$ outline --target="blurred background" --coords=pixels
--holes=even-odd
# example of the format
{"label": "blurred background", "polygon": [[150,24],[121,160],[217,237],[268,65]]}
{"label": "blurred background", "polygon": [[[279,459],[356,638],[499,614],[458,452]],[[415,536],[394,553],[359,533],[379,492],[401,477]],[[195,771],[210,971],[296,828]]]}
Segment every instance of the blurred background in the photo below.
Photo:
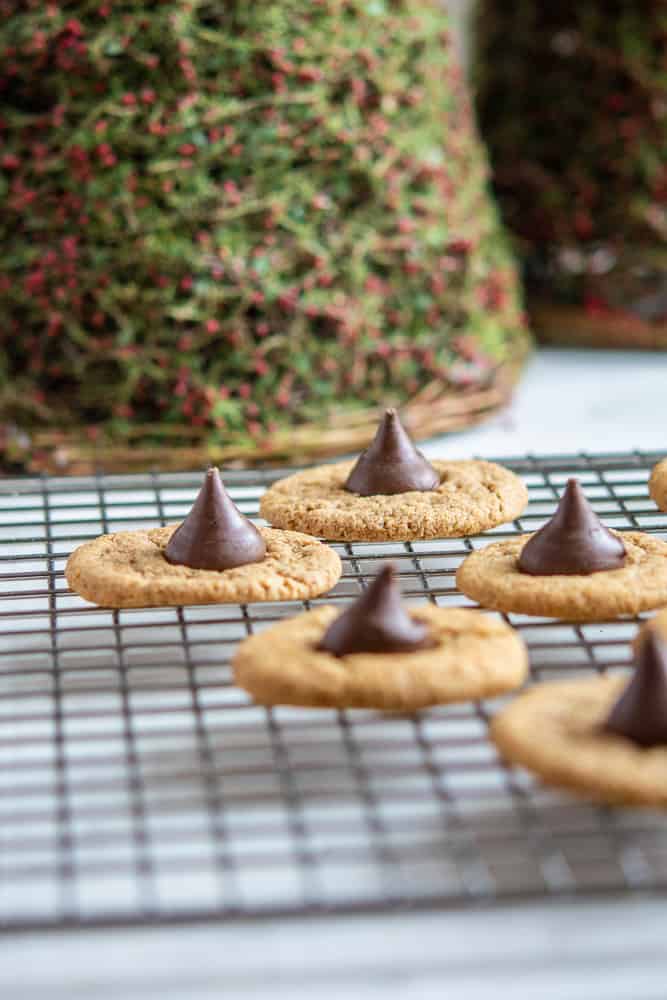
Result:
{"label": "blurred background", "polygon": [[[291,0],[261,5],[165,2],[158,5],[4,2],[0,42],[3,63],[0,180],[6,204],[0,222],[4,258],[0,278],[0,461],[5,471],[122,471],[314,460],[357,450],[367,443],[383,406],[397,403],[413,436],[422,439],[477,426],[505,409],[521,382],[533,343],[661,351],[667,345],[664,9],[660,0],[584,4],[450,0],[451,21],[439,4],[372,0],[322,3],[307,11]],[[557,356],[542,354],[526,377],[562,379]],[[622,357],[610,374],[631,363],[639,379],[653,362]],[[576,364],[594,366],[594,358],[581,353]],[[599,384],[591,366],[590,396]]]}

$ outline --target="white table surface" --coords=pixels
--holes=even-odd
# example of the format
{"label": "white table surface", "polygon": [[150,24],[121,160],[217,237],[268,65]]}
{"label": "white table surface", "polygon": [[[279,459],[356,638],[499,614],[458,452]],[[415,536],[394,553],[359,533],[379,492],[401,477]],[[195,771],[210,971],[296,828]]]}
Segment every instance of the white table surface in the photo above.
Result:
{"label": "white table surface", "polygon": [[[144,931],[113,931],[5,937],[0,971],[0,997],[7,1000],[81,1000],[91,998],[103,1000],[210,1000],[226,997],[369,1000],[429,1000],[450,995],[471,1000],[484,997],[541,1000],[664,1000],[667,951],[664,946],[667,904],[629,899],[609,902],[508,906],[476,911],[256,923]],[[540,351],[535,357],[510,409],[471,432],[427,443],[426,454],[461,457],[473,454],[491,456],[583,451],[667,450],[667,353]]]}
{"label": "white table surface", "polygon": [[511,456],[528,452],[547,453],[590,451],[667,450],[667,352],[583,351],[560,349],[540,349],[534,356],[516,394],[513,404],[504,412],[478,428],[427,444],[423,449],[429,455],[444,454],[449,457],[466,457],[473,453],[485,456]]}

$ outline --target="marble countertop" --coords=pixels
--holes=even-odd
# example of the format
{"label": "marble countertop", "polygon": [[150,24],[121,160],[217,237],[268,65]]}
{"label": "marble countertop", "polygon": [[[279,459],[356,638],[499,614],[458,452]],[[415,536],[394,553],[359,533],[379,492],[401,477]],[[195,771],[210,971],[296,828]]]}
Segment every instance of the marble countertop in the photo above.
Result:
{"label": "marble countertop", "polygon": [[667,389],[667,352],[593,351],[542,348],[536,352],[529,365],[511,407],[485,424],[470,431],[430,442],[423,449],[428,455],[443,454],[453,457],[466,457],[471,454],[496,457],[530,453],[543,454],[587,451],[609,452],[639,449],[648,451],[667,450],[667,423],[665,416]]}

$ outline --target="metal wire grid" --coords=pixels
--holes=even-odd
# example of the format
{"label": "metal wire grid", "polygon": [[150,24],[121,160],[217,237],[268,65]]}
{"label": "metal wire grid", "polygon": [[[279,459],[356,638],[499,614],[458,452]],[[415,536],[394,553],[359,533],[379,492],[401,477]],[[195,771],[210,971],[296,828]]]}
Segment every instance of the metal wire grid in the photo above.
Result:
{"label": "metal wire grid", "polygon": [[[603,809],[544,789],[523,772],[504,767],[487,738],[486,721],[502,700],[439,708],[409,717],[372,712],[258,708],[230,682],[229,658],[239,639],[303,608],[297,603],[112,611],[91,607],[67,590],[62,570],[68,553],[80,542],[103,532],[177,521],[189,508],[201,479],[198,475],[3,480],[0,484],[0,926],[6,929],[142,923],[381,909],[392,906],[447,906],[581,893],[654,892],[667,888],[666,821],[656,814]],[[398,563],[405,598],[459,606],[470,603],[455,590],[454,571],[467,552],[492,540],[536,528],[549,516],[566,477],[579,475],[596,509],[610,526],[667,533],[667,515],[659,514],[646,493],[647,474],[657,454],[532,457],[503,462],[526,478],[531,503],[522,518],[482,537],[407,544],[338,545],[345,566],[342,581],[325,600],[343,604],[355,595],[388,555]],[[636,621],[579,625],[512,615],[507,620],[521,631],[531,650],[531,681],[626,665]],[[255,516],[261,491],[284,471],[229,473],[225,480],[241,510]]]}

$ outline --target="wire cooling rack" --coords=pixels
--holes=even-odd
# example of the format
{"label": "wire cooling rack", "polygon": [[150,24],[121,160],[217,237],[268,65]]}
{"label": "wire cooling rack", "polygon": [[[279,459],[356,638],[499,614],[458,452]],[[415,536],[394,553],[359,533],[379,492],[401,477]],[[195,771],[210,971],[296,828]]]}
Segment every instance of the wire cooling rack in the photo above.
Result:
{"label": "wire cooling rack", "polygon": [[[487,721],[503,699],[434,709],[409,717],[374,712],[258,708],[231,681],[229,661],[238,640],[304,608],[297,603],[112,611],[93,608],[68,591],[63,573],[66,557],[77,544],[102,532],[168,523],[186,514],[201,482],[200,474],[0,480],[0,926],[7,930],[380,910],[394,906],[441,907],[583,893],[656,892],[667,888],[667,820],[656,814],[600,808],[545,789],[524,772],[505,767],[487,738]],[[389,556],[397,563],[406,600],[460,606],[470,604],[455,588],[455,568],[469,551],[498,538],[537,528],[549,516],[567,476],[578,475],[599,514],[609,526],[667,533],[667,519],[648,498],[646,480],[657,454],[526,457],[503,462],[525,478],[531,502],[522,518],[482,537],[403,544],[336,545],[345,566],[342,580],[326,600],[345,605]],[[580,625],[509,615],[531,649],[531,682],[627,665],[636,621]],[[256,516],[260,495],[283,471],[227,473],[226,483],[243,512]]]}

